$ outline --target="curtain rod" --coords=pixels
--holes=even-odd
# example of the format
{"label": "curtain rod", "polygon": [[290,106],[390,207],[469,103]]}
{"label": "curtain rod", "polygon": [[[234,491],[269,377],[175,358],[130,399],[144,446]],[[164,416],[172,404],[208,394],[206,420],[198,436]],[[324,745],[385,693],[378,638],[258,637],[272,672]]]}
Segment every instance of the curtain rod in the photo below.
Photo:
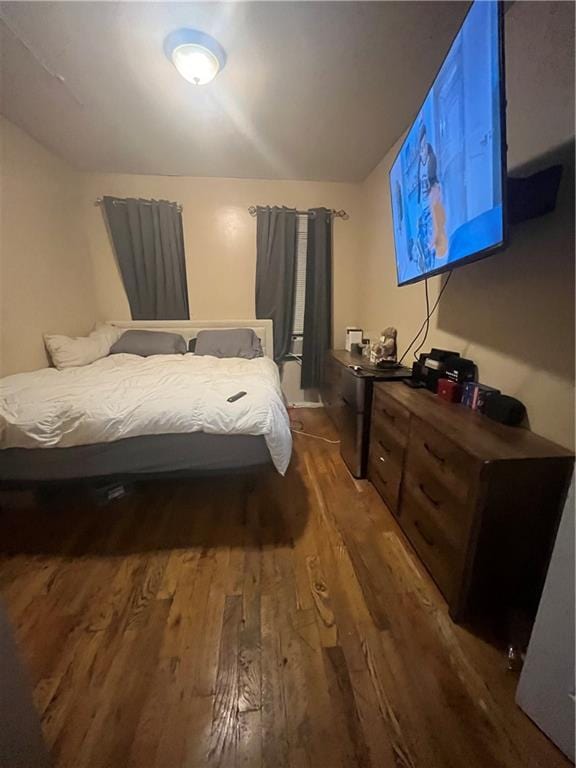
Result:
{"label": "curtain rod", "polygon": [[[172,205],[176,205],[178,211],[181,213],[184,207],[181,204],[173,203],[169,201],[161,201],[164,202],[168,202]],[[149,201],[143,200],[139,200],[140,203],[146,205],[150,205],[156,202],[160,202],[155,200]],[[94,205],[98,206],[103,203],[103,198],[99,197],[94,201]],[[125,204],[126,200],[116,199],[113,202],[114,205],[119,204]]]}
{"label": "curtain rod", "polygon": [[[346,211],[342,209],[338,210],[334,209],[328,209],[330,214],[334,217],[341,218],[345,220],[349,219],[349,215]],[[257,213],[257,206],[250,206],[248,209],[249,214],[254,217]],[[296,215],[309,215],[309,211],[300,210],[296,210]]]}

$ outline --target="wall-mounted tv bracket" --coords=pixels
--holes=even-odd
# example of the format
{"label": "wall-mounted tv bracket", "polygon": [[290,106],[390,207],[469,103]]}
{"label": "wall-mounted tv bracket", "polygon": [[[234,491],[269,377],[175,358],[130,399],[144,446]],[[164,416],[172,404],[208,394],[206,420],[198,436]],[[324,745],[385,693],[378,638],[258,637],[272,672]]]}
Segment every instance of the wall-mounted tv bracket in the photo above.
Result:
{"label": "wall-mounted tv bracket", "polygon": [[547,214],[555,209],[558,191],[564,166],[557,164],[525,177],[507,177],[507,185],[508,220],[511,225]]}

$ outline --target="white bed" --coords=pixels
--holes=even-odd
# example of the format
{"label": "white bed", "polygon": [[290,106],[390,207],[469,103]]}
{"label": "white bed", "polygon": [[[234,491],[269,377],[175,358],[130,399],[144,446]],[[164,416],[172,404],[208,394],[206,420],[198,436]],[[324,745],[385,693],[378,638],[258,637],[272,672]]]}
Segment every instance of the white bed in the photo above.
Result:
{"label": "white bed", "polygon": [[[41,461],[53,463],[54,455],[69,461],[75,457],[72,449],[78,449],[98,446],[99,455],[107,444],[114,452],[122,445],[133,454],[126,466],[134,469],[134,439],[183,435],[260,437],[264,439],[271,459],[278,471],[284,475],[290,460],[292,443],[288,415],[282,399],[278,369],[272,359],[272,321],[232,321],[225,323],[184,321],[144,322],[114,321],[120,329],[168,330],[182,334],[187,341],[204,328],[253,328],[261,339],[265,357],[248,360],[238,358],[220,359],[208,356],[182,355],[158,355],[146,358],[122,354],[108,356],[88,365],[59,371],[52,368],[10,376],[0,380],[0,471],[4,471],[2,460],[24,460],[42,454]],[[212,452],[211,466],[218,466],[215,456],[226,443],[213,439],[209,450],[210,437],[203,437],[202,451]],[[148,450],[141,472],[160,467],[165,472],[171,465],[164,455],[156,468]],[[174,469],[202,466],[201,456],[190,464],[175,454]],[[240,450],[231,461],[242,467],[242,454],[250,455],[250,448],[236,440]],[[184,444],[177,449],[173,440],[169,446],[171,451],[194,451],[194,443]],[[248,394],[232,404],[226,399],[242,389]]]}

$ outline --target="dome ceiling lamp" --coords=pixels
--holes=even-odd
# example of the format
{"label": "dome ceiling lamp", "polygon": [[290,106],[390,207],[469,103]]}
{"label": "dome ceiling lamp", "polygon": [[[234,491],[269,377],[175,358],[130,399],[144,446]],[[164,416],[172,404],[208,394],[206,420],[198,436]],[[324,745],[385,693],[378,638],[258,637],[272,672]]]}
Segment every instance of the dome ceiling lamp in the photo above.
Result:
{"label": "dome ceiling lamp", "polygon": [[174,65],[181,76],[193,85],[205,85],[213,80],[226,63],[226,54],[224,48],[211,36],[201,31],[183,28],[172,32],[166,38],[164,42],[164,51],[167,57]]}

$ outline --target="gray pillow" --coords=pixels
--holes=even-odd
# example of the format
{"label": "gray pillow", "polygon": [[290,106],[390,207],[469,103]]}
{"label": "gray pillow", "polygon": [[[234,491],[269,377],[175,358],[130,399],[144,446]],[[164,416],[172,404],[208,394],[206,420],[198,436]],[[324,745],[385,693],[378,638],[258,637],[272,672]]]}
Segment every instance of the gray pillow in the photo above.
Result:
{"label": "gray pillow", "polygon": [[241,329],[203,330],[198,332],[196,342],[195,355],[209,355],[220,358],[230,358],[234,357],[248,359],[262,357],[263,353],[260,339],[252,329],[245,328]]}
{"label": "gray pillow", "polygon": [[122,353],[139,355],[145,357],[153,355],[168,354],[183,354],[187,351],[185,340],[180,334],[156,331],[136,330],[127,330],[110,349],[110,354],[118,354]]}

